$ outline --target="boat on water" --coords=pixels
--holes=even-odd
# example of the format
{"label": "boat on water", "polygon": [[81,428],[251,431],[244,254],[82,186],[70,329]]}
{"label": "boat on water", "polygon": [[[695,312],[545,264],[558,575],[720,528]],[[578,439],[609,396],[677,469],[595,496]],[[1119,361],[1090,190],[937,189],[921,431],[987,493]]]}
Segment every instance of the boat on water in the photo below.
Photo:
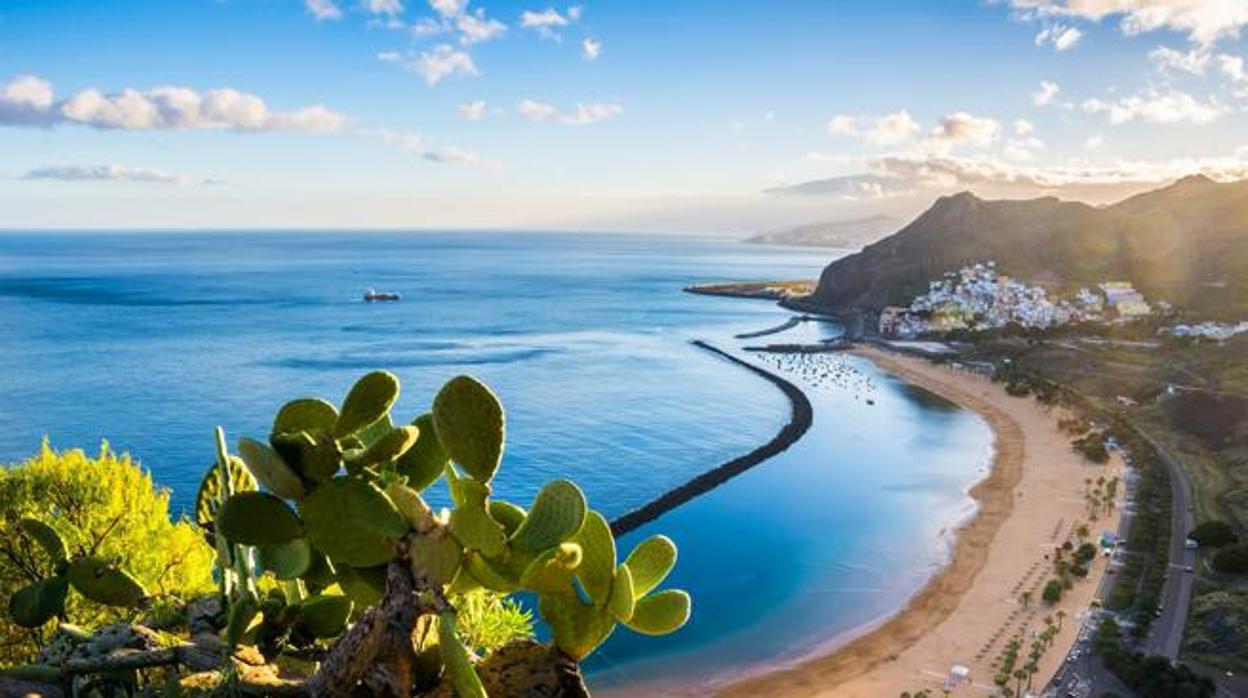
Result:
{"label": "boat on water", "polygon": [[372,288],[368,288],[364,294],[364,301],[369,302],[399,301],[401,298],[400,294],[395,292],[379,292]]}

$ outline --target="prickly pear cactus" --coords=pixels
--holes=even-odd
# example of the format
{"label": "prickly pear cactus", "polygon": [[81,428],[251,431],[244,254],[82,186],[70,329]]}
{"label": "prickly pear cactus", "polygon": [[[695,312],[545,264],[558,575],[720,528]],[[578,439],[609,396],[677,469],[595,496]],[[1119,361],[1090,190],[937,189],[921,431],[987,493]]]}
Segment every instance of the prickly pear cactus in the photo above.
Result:
{"label": "prickly pear cactus", "polygon": [[[575,663],[593,652],[620,624],[642,634],[664,634],[680,628],[690,616],[689,595],[679,590],[656,591],[676,562],[676,548],[661,535],[645,540],[621,563],[607,519],[589,508],[582,490],[566,479],[546,484],[527,509],[495,496],[493,481],[503,459],[506,418],[497,396],[478,380],[464,375],[451,380],[434,396],[430,410],[409,422],[391,415],[401,390],[396,376],[379,370],[357,380],[340,406],[315,398],[300,398],[281,407],[267,439],[239,439],[239,457],[226,453],[223,434],[218,435],[218,463],[203,481],[195,514],[217,542],[227,609],[224,635],[229,644],[257,645],[266,657],[336,637],[345,653],[353,634],[414,595],[391,597],[394,581],[405,575],[424,602],[403,642],[414,641],[413,686],[437,686],[440,678],[459,697],[501,696],[528,695],[523,688],[499,688],[505,676],[521,676],[512,660],[540,657],[542,680],[565,687],[550,695],[582,695]],[[483,588],[500,594],[523,592],[537,595],[538,609],[553,632],[553,646],[523,645],[494,663],[485,683],[476,670],[480,660],[460,639],[455,601],[463,594]],[[72,561],[65,584],[115,602],[133,603],[142,593],[126,585],[116,569],[101,562]],[[31,621],[54,616],[61,587],[50,581],[16,600],[18,614]],[[436,514],[422,496],[439,479],[445,480],[453,507]],[[271,574],[277,587],[262,595],[261,577]],[[46,532],[32,528],[30,535],[40,541]],[[54,539],[42,544],[56,557]],[[89,567],[95,577],[77,581]]]}

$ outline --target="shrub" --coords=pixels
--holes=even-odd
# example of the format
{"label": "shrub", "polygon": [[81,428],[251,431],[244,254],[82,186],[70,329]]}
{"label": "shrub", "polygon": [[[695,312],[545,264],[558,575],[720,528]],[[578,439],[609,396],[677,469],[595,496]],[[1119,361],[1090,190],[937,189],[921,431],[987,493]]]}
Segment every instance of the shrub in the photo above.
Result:
{"label": "shrub", "polygon": [[1103,437],[1095,432],[1081,438],[1075,439],[1072,443],[1072,448],[1078,452],[1082,453],[1088,460],[1094,463],[1101,464],[1108,462],[1109,456],[1104,443]]}
{"label": "shrub", "polygon": [[1054,578],[1046,583],[1042,591],[1042,599],[1049,604],[1056,604],[1061,598],[1063,591],[1063,584]]}
{"label": "shrub", "polygon": [[1233,529],[1228,523],[1218,520],[1212,520],[1201,523],[1192,530],[1188,537],[1196,541],[1203,547],[1217,547],[1237,543],[1238,537]]}
{"label": "shrub", "polygon": [[1213,565],[1218,571],[1233,574],[1243,574],[1248,573],[1248,544],[1239,543],[1225,548],[1217,552],[1213,558]]}
{"label": "shrub", "polygon": [[[94,550],[97,557],[121,559],[125,567],[151,594],[186,595],[211,590],[214,554],[198,530],[188,521],[172,522],[169,517],[169,492],[155,487],[150,476],[126,454],[116,455],[105,443],[94,459],[80,450],[55,451],[45,442],[38,454],[27,461],[0,468],[0,596],[7,599],[19,589],[50,574],[52,561],[16,525],[21,518],[36,518],[54,527],[74,554]],[[0,624],[0,666],[29,661],[54,624],[28,632],[6,622]],[[70,621],[89,627],[131,618],[134,610],[106,607],[71,593],[65,614]]]}

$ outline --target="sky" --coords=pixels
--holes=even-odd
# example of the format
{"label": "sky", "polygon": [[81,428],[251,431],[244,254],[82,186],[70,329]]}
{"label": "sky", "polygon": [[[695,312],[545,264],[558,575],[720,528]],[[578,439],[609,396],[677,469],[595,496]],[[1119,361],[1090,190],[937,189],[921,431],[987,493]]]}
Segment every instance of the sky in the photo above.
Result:
{"label": "sky", "polygon": [[0,21],[0,229],[82,228],[167,229],[263,228],[546,229],[741,233],[879,214],[912,217],[940,195],[968,189],[986,197],[1056,196],[1103,203],[1198,172],[1223,180],[1248,177],[1248,54],[1241,36],[1248,23],[1248,0],[1035,0],[941,1],[586,0],[577,4],[472,0],[2,0]]}

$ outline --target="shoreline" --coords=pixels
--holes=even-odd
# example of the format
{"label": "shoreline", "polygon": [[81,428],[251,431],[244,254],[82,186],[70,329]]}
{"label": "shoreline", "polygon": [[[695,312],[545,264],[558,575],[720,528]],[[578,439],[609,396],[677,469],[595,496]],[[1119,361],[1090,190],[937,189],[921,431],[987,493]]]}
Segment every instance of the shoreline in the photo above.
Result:
{"label": "shoreline", "polygon": [[984,399],[948,383],[933,380],[908,368],[898,357],[873,347],[858,346],[847,352],[868,359],[885,372],[938,395],[982,416],[994,433],[994,454],[988,474],[967,491],[976,503],[976,512],[953,532],[953,548],[948,562],[897,612],[870,625],[864,634],[822,655],[798,661],[774,671],[766,670],[718,688],[713,695],[725,697],[771,695],[778,689],[807,691],[813,696],[818,690],[834,687],[884,663],[948,619],[987,562],[989,545],[1013,510],[1015,488],[1021,481],[1025,439],[1018,423]]}
{"label": "shoreline", "polygon": [[[976,695],[993,682],[989,662],[1007,626],[1020,632],[1037,627],[1039,604],[1027,612],[1018,610],[1017,594],[1025,582],[1037,584],[1048,577],[1048,563],[1036,559],[1057,543],[1059,531],[1079,517],[1081,503],[1075,498],[1090,467],[1075,456],[1056,428],[1053,417],[1031,401],[1010,397],[982,376],[954,373],[951,369],[871,346],[857,345],[849,353],[867,359],[892,376],[932,392],[980,415],[995,435],[991,470],[967,491],[976,503],[976,511],[953,530],[950,559],[895,613],[813,646],[808,654],[776,662],[712,687],[709,694],[731,698],[835,696],[839,698],[873,698],[926,688],[935,691],[954,662],[972,667],[974,687],[955,690],[953,695]],[[1044,656],[1037,678],[1042,686],[1060,665],[1078,627],[1076,614],[1091,601],[1106,567],[1098,557],[1089,576],[1047,612],[1065,611],[1070,618],[1051,651]],[[1117,529],[1116,513],[1095,525]],[[852,632],[863,633],[839,645],[838,638],[849,638]]]}

